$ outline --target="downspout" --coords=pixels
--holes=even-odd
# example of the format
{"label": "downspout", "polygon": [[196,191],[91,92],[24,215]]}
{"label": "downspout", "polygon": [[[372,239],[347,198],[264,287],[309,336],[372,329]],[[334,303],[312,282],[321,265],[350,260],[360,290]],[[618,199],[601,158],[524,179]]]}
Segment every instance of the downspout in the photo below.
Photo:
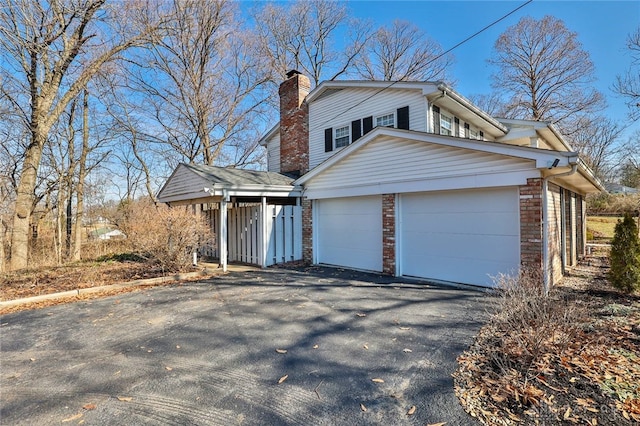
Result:
{"label": "downspout", "polygon": [[548,189],[548,181],[553,178],[572,175],[577,172],[578,166],[577,160],[575,163],[570,163],[572,168],[568,171],[543,177],[542,194],[543,226],[543,280],[545,297],[548,294],[550,289],[549,276],[549,261],[548,257],[549,253],[549,247],[548,249],[549,239],[548,230],[549,226],[548,213],[548,199],[547,195]]}

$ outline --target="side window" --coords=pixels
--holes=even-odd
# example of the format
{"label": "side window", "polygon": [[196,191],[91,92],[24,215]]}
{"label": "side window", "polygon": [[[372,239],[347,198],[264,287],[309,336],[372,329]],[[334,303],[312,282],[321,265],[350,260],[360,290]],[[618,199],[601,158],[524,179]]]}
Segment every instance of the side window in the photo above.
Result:
{"label": "side window", "polygon": [[389,114],[382,115],[376,117],[376,127],[395,127],[395,116],[394,112]]}
{"label": "side window", "polygon": [[342,126],[344,127],[339,127],[335,129],[335,139],[334,137],[335,144],[335,148],[343,147],[349,145],[350,141],[350,126]]}
{"label": "side window", "polygon": [[440,123],[440,134],[445,135],[452,135],[452,118],[444,114],[441,114]]}

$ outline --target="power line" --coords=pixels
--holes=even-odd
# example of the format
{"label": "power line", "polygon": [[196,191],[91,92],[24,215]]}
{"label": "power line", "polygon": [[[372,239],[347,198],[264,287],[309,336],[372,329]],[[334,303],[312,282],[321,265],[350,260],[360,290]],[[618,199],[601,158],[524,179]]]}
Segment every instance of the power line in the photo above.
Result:
{"label": "power line", "polygon": [[[439,59],[450,52],[474,38],[496,24],[500,22],[521,9],[533,1],[534,0],[529,0],[509,12],[476,32],[434,58],[427,62],[425,66]],[[321,127],[334,120],[340,116],[374,97],[398,83],[400,81],[394,81],[385,86],[364,99],[341,112],[330,119],[327,120],[320,125]]]}

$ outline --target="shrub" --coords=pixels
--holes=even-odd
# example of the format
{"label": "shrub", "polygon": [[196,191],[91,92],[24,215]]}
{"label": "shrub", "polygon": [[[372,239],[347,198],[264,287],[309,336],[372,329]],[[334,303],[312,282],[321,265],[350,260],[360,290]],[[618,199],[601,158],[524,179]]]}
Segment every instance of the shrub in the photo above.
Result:
{"label": "shrub", "polygon": [[126,235],[130,251],[146,259],[157,261],[167,270],[176,271],[192,265],[192,252],[198,248],[200,242],[210,237],[208,228],[203,218],[198,216],[192,212],[191,206],[181,206],[169,208],[164,205],[155,205],[149,200],[140,200],[127,205],[122,228]]}
{"label": "shrub", "polygon": [[615,227],[614,237],[611,244],[610,261],[611,268],[609,275],[610,281],[613,286],[626,292],[632,292],[635,290],[640,290],[640,242],[638,236],[638,229],[634,220],[630,213],[625,213],[623,220],[618,222]]}

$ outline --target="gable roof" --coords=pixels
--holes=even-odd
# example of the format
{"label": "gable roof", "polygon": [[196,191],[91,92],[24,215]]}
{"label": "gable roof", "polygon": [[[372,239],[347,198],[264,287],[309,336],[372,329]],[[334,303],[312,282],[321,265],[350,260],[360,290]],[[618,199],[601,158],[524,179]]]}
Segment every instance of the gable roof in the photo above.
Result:
{"label": "gable roof", "polygon": [[180,163],[158,193],[158,201],[167,203],[171,202],[200,200],[204,202],[206,198],[229,196],[296,196],[301,191],[293,185],[294,179],[279,173],[255,170],[237,169],[212,166]]}
{"label": "gable roof", "polygon": [[[374,95],[390,89],[413,90],[418,90],[432,103],[448,110],[460,117],[484,129],[489,134],[497,138],[504,136],[509,132],[509,128],[486,112],[481,109],[444,82],[438,81],[433,82],[427,81],[385,81],[363,80],[331,80],[324,81],[317,86],[306,96],[305,101],[310,103],[325,96],[342,90],[353,89],[374,89],[379,90]],[[279,121],[258,140],[260,145],[265,146],[279,131]]]}
{"label": "gable roof", "polygon": [[[496,154],[514,158],[533,161],[537,169],[541,170],[543,175],[555,174],[564,169],[570,169],[572,165],[577,165],[577,176],[564,178],[572,185],[585,193],[599,191],[603,188],[601,183],[596,179],[591,171],[584,163],[580,161],[576,152],[546,150],[524,146],[439,135],[423,132],[412,131],[383,127],[378,127],[352,144],[339,151],[312,170],[295,181],[296,185],[304,185],[345,159],[353,155],[375,140],[382,138],[390,138],[396,140],[409,141],[459,149],[464,149],[481,153]],[[550,172],[553,168],[558,171]]]}
{"label": "gable roof", "polygon": [[183,163],[182,165],[212,184],[223,186],[228,188],[240,185],[292,185],[294,179],[279,173],[255,170],[238,169],[213,166],[189,164]]}

